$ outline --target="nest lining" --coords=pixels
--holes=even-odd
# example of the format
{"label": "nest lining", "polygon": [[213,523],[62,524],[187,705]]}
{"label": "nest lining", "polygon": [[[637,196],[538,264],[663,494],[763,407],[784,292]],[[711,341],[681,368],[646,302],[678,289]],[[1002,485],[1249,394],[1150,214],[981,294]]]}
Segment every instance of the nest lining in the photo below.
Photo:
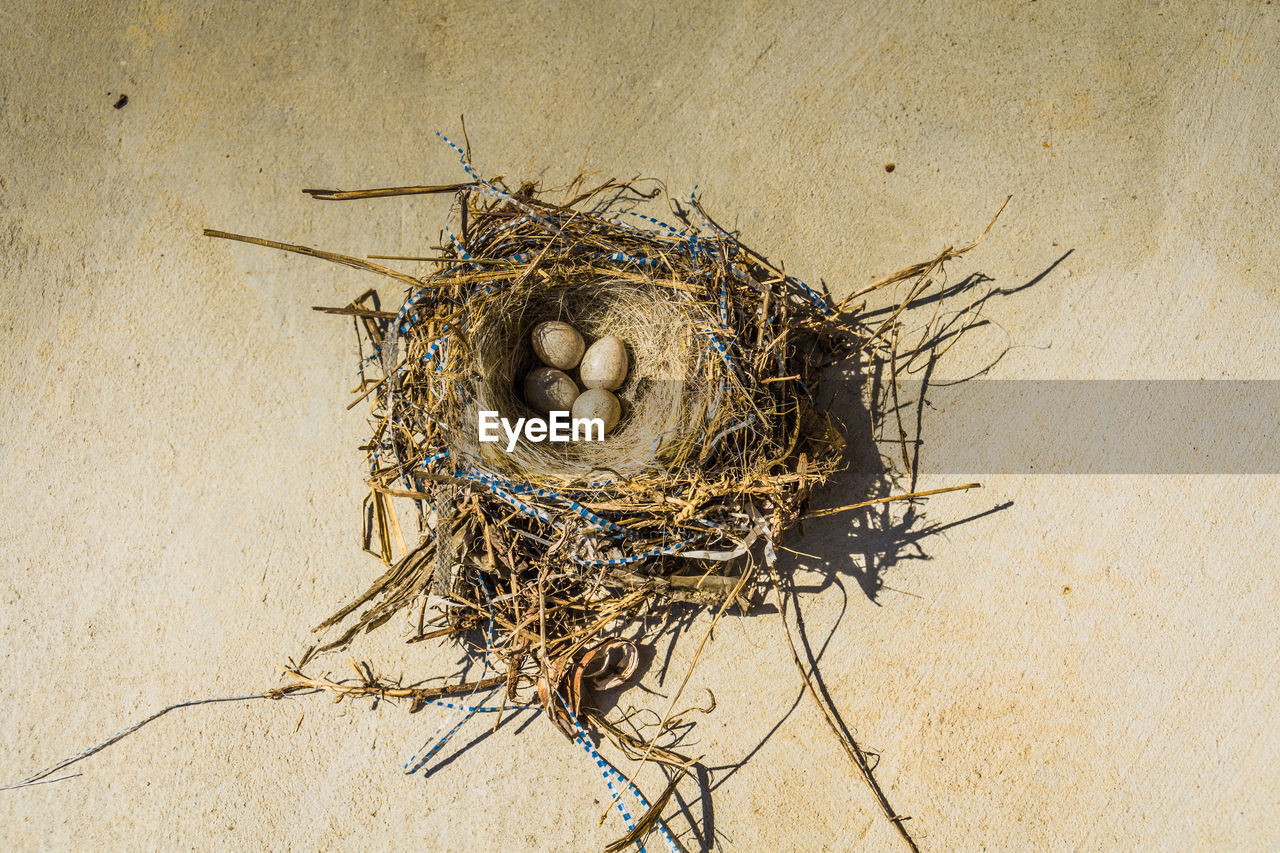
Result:
{"label": "nest lining", "polygon": [[[501,474],[555,487],[568,487],[646,472],[659,472],[683,455],[681,444],[697,443],[700,431],[685,429],[694,412],[709,406],[708,391],[714,384],[714,366],[695,348],[689,314],[670,302],[670,291],[647,283],[612,278],[554,279],[545,282],[540,278],[527,284],[503,286],[493,302],[474,305],[467,319],[469,349],[460,368],[468,371],[470,402],[448,414],[453,432],[452,455],[474,460]],[[488,409],[510,419],[541,416],[523,401],[522,378],[538,364],[530,343],[530,330],[544,320],[564,320],[579,330],[589,343],[612,333],[625,342],[630,366],[624,385],[615,392],[624,409],[619,423],[603,442],[519,443],[511,454],[504,445],[478,442],[477,413]],[[456,380],[443,370],[434,382],[438,386]],[[420,334],[420,344],[431,345]]]}

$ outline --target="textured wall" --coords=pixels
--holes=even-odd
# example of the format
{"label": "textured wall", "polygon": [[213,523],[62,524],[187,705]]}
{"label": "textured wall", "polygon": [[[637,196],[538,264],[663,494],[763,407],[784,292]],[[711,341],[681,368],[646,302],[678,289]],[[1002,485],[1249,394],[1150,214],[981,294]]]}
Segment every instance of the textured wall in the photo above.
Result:
{"label": "textured wall", "polygon": [[[359,254],[420,252],[435,241],[448,201],[417,198],[327,205],[300,196],[302,186],[360,187],[457,180],[456,158],[433,137],[466,115],[477,166],[488,173],[561,182],[582,167],[606,176],[655,175],[681,193],[698,184],[708,208],[807,280],[825,279],[837,295],[976,234],[1007,193],[1015,198],[981,248],[953,265],[953,277],[982,270],[1004,289],[1040,281],[987,306],[993,325],[952,350],[948,373],[959,376],[1013,344],[991,375],[1002,378],[1280,378],[1276,147],[1280,12],[1261,3],[1111,4],[1002,3],[702,4],[444,4],[88,4],[18,2],[0,9],[0,783],[21,777],[172,701],[260,689],[308,642],[308,629],[378,572],[357,545],[363,415],[343,410],[353,381],[354,339],[347,321],[310,312],[376,285],[391,303],[397,290],[349,269],[200,237],[207,226]],[[832,695],[861,741],[882,754],[879,779],[926,849],[1271,848],[1280,840],[1276,479],[1268,476],[984,476],[985,489],[933,499],[923,511],[934,535],[898,544],[874,603],[859,584],[862,562],[839,519],[817,523],[794,547],[826,558],[804,613]],[[425,781],[399,769],[440,717],[308,698],[181,710],[83,764],[78,779],[0,794],[0,837],[7,847],[593,849],[622,834],[592,763],[540,719],[504,726]],[[896,839],[801,691],[775,616],[728,619],[708,646],[686,696],[719,698],[694,747],[714,769],[713,832],[726,849],[895,849]],[[358,653],[409,676],[449,670],[456,654],[398,643],[396,623]],[[675,645],[665,683],[652,668],[645,683],[667,694],[694,652],[689,640]],[[652,796],[662,787],[651,770],[639,779]]]}

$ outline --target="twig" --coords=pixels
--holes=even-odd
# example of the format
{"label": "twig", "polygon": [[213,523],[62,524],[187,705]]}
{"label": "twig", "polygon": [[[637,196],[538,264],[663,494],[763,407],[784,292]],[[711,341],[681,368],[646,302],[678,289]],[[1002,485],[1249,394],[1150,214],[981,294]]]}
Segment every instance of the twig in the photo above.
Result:
{"label": "twig", "polygon": [[781,581],[775,569],[770,567],[770,573],[778,600],[779,613],[784,629],[784,633],[796,667],[800,674],[808,693],[821,712],[829,727],[850,759],[858,770],[886,817],[894,826],[911,851],[918,853],[918,847],[904,825],[907,818],[896,813],[874,776],[873,768],[861,747],[843,732],[835,719],[832,711],[817,693],[809,673],[802,664],[794,643],[789,623],[786,618],[786,602]]}

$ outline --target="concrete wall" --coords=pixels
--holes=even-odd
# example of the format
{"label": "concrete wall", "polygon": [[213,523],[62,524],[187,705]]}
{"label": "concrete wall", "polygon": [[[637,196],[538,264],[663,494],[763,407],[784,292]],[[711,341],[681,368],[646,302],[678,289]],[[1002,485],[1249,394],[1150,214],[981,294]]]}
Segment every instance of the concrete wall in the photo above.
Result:
{"label": "concrete wall", "polygon": [[[343,410],[354,382],[355,340],[347,321],[312,313],[376,285],[391,304],[399,291],[356,271],[200,236],[210,226],[357,254],[422,252],[436,242],[448,200],[415,198],[341,204],[310,201],[298,189],[448,182],[462,176],[434,130],[457,134],[463,112],[480,170],[557,184],[578,172],[662,177],[679,194],[698,184],[707,207],[798,275],[843,293],[976,234],[1008,193],[1015,198],[981,247],[952,266],[952,280],[980,270],[1003,289],[1040,281],[987,307],[993,321],[950,353],[948,375],[962,375],[1014,344],[990,375],[1000,378],[1275,378],[1280,375],[1276,144],[1280,14],[1271,4],[819,3],[378,4],[14,3],[0,10],[0,758],[0,782],[18,779],[173,701],[258,691],[309,642],[308,629],[378,573],[357,547],[364,415]],[[897,546],[873,602],[858,583],[866,565],[837,518],[791,545],[824,558],[804,612],[831,694],[862,743],[882,754],[878,777],[925,849],[1268,849],[1280,841],[1275,476],[983,476],[984,489],[930,500],[916,529],[935,533]],[[399,770],[442,715],[306,698],[179,710],[79,766],[80,778],[0,794],[0,840],[18,848],[597,849],[623,832],[593,763],[541,719],[504,726],[425,780]],[[774,616],[727,619],[706,650],[685,696],[719,701],[688,748],[714,769],[711,816],[692,785],[680,793],[725,849],[895,850],[898,842],[801,689]],[[400,644],[406,625],[396,621],[355,652],[411,679],[453,670],[457,653]],[[675,645],[665,682],[651,668],[646,686],[669,694],[694,652],[689,638]],[[662,782],[648,770],[639,782],[654,797]],[[623,703],[663,704],[636,690]],[[473,721],[460,743],[487,731]]]}

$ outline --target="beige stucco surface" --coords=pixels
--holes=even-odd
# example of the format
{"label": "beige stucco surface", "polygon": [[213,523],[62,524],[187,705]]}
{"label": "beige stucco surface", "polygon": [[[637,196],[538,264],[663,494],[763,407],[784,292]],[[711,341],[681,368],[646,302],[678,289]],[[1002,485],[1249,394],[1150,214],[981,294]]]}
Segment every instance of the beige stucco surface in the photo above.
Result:
{"label": "beige stucco surface", "polygon": [[[173,701],[261,690],[309,641],[308,629],[378,573],[357,545],[364,415],[343,410],[355,377],[350,323],[311,312],[376,285],[391,303],[397,290],[352,270],[200,236],[210,226],[356,254],[421,252],[436,241],[448,201],[417,198],[327,205],[301,196],[301,187],[366,187],[458,180],[457,159],[435,138],[465,115],[477,166],[488,173],[561,182],[583,168],[607,176],[657,175],[681,194],[698,184],[706,207],[799,275],[843,293],[976,234],[1008,193],[1014,198],[981,248],[952,265],[952,277],[979,271],[1014,289],[1071,253],[1037,284],[987,306],[995,322],[950,352],[955,376],[1015,344],[990,375],[1002,378],[1280,378],[1278,251],[1280,10],[1262,3],[1039,3],[689,4],[91,4],[12,2],[0,9],[0,784],[21,778]],[[875,603],[862,593],[839,521],[818,524],[793,547],[828,557],[839,585],[810,573],[805,615],[831,694],[862,743],[881,754],[879,779],[925,849],[1273,849],[1280,842],[1276,478],[1272,476],[1003,476],[983,476],[984,489],[932,499],[921,524],[944,528],[900,552]],[[593,764],[540,718],[506,725],[425,780],[400,768],[441,717],[305,697],[176,711],[79,766],[78,778],[0,794],[0,847],[67,849],[598,849],[622,833]],[[692,747],[713,770],[714,833],[725,850],[896,850],[898,842],[801,689],[775,617],[728,618],[708,645],[686,695],[719,699]],[[400,644],[395,622],[358,655],[411,678],[452,671],[457,653]],[[676,644],[666,683],[645,682],[668,695],[694,652],[689,638]],[[680,794],[701,814],[694,786]]]}

